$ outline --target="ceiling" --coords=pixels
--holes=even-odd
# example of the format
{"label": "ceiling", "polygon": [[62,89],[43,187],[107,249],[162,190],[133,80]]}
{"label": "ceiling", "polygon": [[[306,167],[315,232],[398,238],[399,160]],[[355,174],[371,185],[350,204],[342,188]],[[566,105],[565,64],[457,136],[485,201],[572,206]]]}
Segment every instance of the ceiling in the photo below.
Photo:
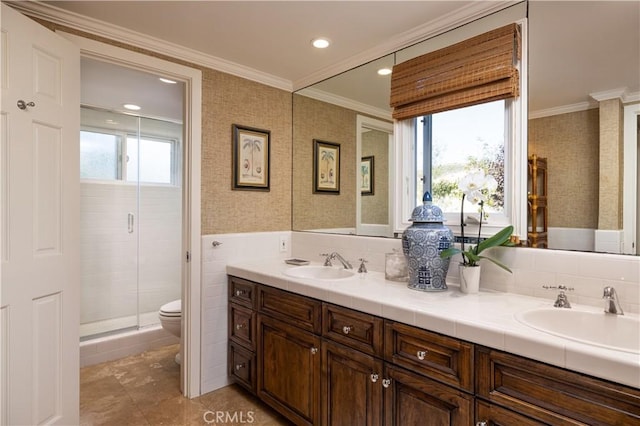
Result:
{"label": "ceiling", "polygon": [[[47,1],[35,3],[50,13],[77,25],[98,26],[109,31],[123,30],[134,39],[151,37],[169,48],[219,64],[249,73],[282,88],[298,89],[426,38],[426,29],[442,30],[468,16],[478,16],[518,2],[510,1],[432,1]],[[529,81],[530,111],[590,101],[589,93],[625,87],[632,93],[640,92],[640,1],[611,2],[607,1],[531,1],[529,5]],[[320,35],[333,40],[329,48],[322,50],[311,48],[310,40]],[[174,112],[162,111],[150,115],[174,118]],[[96,88],[92,92],[103,98],[110,92]],[[147,76],[149,84],[157,85],[157,77]],[[165,85],[164,89],[156,89],[157,94],[173,90]],[[601,75],[609,76],[603,87]],[[117,78],[113,70],[107,70],[112,78]]]}

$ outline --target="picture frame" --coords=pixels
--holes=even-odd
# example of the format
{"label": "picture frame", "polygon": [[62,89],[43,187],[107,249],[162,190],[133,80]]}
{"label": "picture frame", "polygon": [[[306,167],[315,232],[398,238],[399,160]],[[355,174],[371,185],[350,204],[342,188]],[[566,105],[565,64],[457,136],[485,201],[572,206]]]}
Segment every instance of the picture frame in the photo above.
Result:
{"label": "picture frame", "polygon": [[270,191],[270,131],[234,124],[232,126],[232,137],[233,163],[232,167],[233,179],[232,189],[237,190],[247,190]]}
{"label": "picture frame", "polygon": [[374,179],[375,167],[374,156],[367,156],[361,158],[361,165],[360,169],[361,177],[361,195],[374,195]]}
{"label": "picture frame", "polygon": [[321,193],[340,194],[340,144],[314,139],[313,142],[313,166],[314,184],[313,193]]}

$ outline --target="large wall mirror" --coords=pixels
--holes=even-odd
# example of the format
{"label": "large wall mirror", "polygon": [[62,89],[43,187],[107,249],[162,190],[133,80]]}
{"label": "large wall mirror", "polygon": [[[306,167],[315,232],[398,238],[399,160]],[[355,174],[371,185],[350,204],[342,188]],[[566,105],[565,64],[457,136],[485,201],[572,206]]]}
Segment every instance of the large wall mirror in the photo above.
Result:
{"label": "large wall mirror", "polygon": [[[640,7],[637,2],[612,2],[608,1],[562,2],[531,1],[521,3],[499,13],[518,19],[528,16],[528,154],[548,158],[548,225],[550,232],[550,248],[589,251],[636,253],[634,241],[639,241],[638,196],[638,119],[640,100],[640,40],[638,36],[640,25]],[[376,70],[424,53],[420,43],[297,92],[293,95],[293,230],[357,234],[363,198],[359,191],[362,155],[358,142],[358,115],[391,123],[389,103],[390,78],[377,75]],[[322,139],[341,144],[341,188],[339,194],[314,194],[312,190],[312,139]],[[445,46],[471,26],[479,27],[485,20],[490,30],[494,15],[425,41]],[[600,139],[612,124],[618,139],[601,149]],[[389,156],[388,165],[391,174],[396,169],[396,160]],[[619,117],[617,122],[600,124],[600,120],[610,120],[611,115]],[[607,160],[613,154],[615,161]]]}

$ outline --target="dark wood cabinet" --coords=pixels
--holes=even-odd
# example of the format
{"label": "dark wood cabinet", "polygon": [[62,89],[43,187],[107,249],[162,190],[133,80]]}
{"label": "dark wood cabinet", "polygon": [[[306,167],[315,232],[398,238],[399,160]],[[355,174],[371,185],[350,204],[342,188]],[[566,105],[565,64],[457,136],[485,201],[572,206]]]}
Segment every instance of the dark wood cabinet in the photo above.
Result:
{"label": "dark wood cabinet", "polygon": [[640,390],[616,384],[485,347],[478,347],[476,351],[477,364],[476,389],[476,396],[494,404],[499,405],[544,423],[556,425],[567,424],[604,425],[640,425]]}
{"label": "dark wood cabinet", "polygon": [[258,318],[258,344],[257,349],[258,357],[257,382],[258,396],[267,403],[293,422],[299,425],[308,425],[319,424],[320,416],[320,402],[321,340],[319,336],[266,315],[259,313]]}
{"label": "dark wood cabinet", "polygon": [[367,354],[352,349],[325,339],[322,343],[322,372],[321,376],[322,392],[322,425],[345,426],[361,425],[366,426],[374,426],[381,425],[383,409],[382,399],[383,361]]}
{"label": "dark wood cabinet", "polygon": [[445,426],[449,425],[462,426],[471,424],[473,417],[473,396],[464,392],[396,366],[386,362],[383,384],[385,388],[384,400],[385,412],[385,425],[417,425],[424,424]]}
{"label": "dark wood cabinet", "polygon": [[458,425],[499,426],[522,425],[640,425],[640,390],[602,380],[415,327],[231,276],[229,282],[229,330],[228,371],[232,380],[245,387],[297,425]]}

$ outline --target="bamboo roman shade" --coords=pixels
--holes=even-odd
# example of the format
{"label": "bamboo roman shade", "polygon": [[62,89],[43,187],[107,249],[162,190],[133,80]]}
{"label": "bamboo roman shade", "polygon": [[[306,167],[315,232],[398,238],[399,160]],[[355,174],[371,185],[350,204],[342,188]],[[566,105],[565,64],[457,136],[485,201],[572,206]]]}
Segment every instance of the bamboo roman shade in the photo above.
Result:
{"label": "bamboo roman shade", "polygon": [[519,26],[515,23],[491,31],[444,48],[415,58],[394,66],[392,74],[390,104],[393,108],[393,118],[400,120],[496,100],[512,98],[519,96],[519,75],[515,65],[520,56],[520,41]]}

